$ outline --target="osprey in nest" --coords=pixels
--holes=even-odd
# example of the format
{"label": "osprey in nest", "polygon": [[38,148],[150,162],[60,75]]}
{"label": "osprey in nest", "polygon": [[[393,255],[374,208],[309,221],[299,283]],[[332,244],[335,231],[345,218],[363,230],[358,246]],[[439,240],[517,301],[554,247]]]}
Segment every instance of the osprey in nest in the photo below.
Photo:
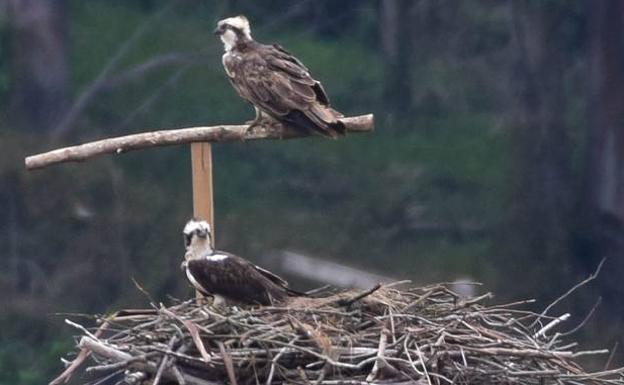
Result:
{"label": "osprey in nest", "polygon": [[216,303],[230,302],[248,304],[271,305],[282,303],[288,296],[302,296],[303,294],[290,289],[287,282],[278,276],[249,262],[241,257],[226,252],[214,250],[211,243],[211,230],[208,222],[191,219],[185,226],[183,231],[186,249],[185,260],[181,266],[190,282],[196,290],[207,296],[213,296]]}
{"label": "osprey in nest", "polygon": [[239,95],[253,105],[256,111],[256,118],[252,123],[251,127],[259,122],[265,114],[285,124],[309,133],[315,133],[328,137],[334,138],[345,133],[345,125],[339,120],[343,115],[330,107],[329,99],[320,82],[312,78],[308,69],[295,57],[278,45],[267,45],[256,42],[252,39],[248,20],[243,15],[220,20],[214,32],[224,42],[225,52],[222,61],[229,80]]}

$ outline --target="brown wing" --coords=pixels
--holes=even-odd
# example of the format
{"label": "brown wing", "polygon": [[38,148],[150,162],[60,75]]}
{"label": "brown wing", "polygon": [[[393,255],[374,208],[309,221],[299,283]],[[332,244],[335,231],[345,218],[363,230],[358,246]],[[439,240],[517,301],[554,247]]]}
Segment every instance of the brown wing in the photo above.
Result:
{"label": "brown wing", "polygon": [[[277,301],[281,301],[286,295],[286,290],[277,285],[263,274],[251,263],[237,256],[223,252],[218,252],[201,259],[187,261],[187,274],[194,286],[206,294],[216,294],[238,302],[255,304],[270,305]],[[221,256],[225,258],[219,259],[214,256]]]}
{"label": "brown wing", "polygon": [[253,265],[254,268],[266,278],[273,282],[275,284],[282,287],[288,287],[288,282],[279,276],[267,270],[256,265]]}
{"label": "brown wing", "polygon": [[241,60],[235,60],[232,55],[224,59],[224,63],[232,84],[239,94],[254,105],[277,119],[298,127],[317,132],[323,135],[333,137],[344,132],[344,126],[338,120],[342,115],[330,107],[328,98],[320,83],[312,78],[308,70],[300,61],[278,46],[258,45],[254,49],[238,54]]}
{"label": "brown wing", "polygon": [[269,58],[279,58],[279,60],[271,60],[270,64],[288,73],[292,76],[299,78],[306,78],[310,80],[306,84],[311,85],[316,96],[316,100],[323,105],[328,106],[330,105],[329,99],[321,83],[313,79],[310,74],[308,69],[304,66],[302,62],[295,57],[278,44],[273,44],[272,47],[276,50],[275,55]]}

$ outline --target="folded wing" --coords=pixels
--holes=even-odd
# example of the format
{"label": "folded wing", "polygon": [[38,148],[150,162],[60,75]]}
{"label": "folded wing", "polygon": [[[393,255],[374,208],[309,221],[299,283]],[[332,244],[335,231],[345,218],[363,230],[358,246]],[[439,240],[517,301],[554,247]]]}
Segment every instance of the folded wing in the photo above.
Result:
{"label": "folded wing", "polygon": [[224,61],[232,83],[239,94],[253,104],[277,119],[294,126],[318,133],[325,136],[334,137],[344,134],[346,127],[338,120],[343,116],[330,107],[328,97],[320,83],[312,78],[307,68],[297,59],[279,46],[258,45],[257,49],[245,53],[243,60],[239,61],[232,59]]}
{"label": "folded wing", "polygon": [[284,285],[285,281],[273,274],[252,264],[244,259],[228,253],[220,252],[203,258],[190,260],[186,264],[188,278],[197,290],[207,295],[215,294],[237,302],[253,304],[271,305],[281,301],[287,296],[287,290]]}

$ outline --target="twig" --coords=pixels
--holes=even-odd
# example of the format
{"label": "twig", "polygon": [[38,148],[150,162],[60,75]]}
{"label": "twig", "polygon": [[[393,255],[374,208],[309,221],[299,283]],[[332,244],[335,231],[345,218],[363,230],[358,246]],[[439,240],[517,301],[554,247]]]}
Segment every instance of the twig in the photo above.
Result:
{"label": "twig", "polygon": [[608,358],[606,362],[605,361],[604,369],[605,371],[608,370],[611,363],[613,359],[619,345],[619,341],[616,341],[614,344],[613,348],[612,348]]}
{"label": "twig", "polygon": [[[90,356],[91,352],[89,349],[82,348],[77,356],[65,370],[57,377],[48,384],[51,385],[58,385],[62,383],[67,383],[73,374],[76,369]],[[99,337],[108,326],[109,325],[107,321],[102,323],[102,324],[94,334],[95,337]]]}
{"label": "twig", "polygon": [[[428,384],[428,385],[432,385],[431,379],[428,372],[424,358],[419,346],[416,342],[415,344],[416,349],[419,359],[419,360],[423,369],[423,372]],[[462,354],[463,356],[463,351]]]}
{"label": "twig", "polygon": [[150,301],[150,303],[154,304],[156,303],[153,298],[147,290],[133,277],[131,277],[131,279],[136,288]]}
{"label": "twig", "polygon": [[386,382],[378,382],[380,383],[375,382],[352,380],[340,379],[342,380],[330,380],[322,381],[320,385],[378,385],[376,384],[383,385],[424,385],[423,381],[408,381]]}
{"label": "twig", "polygon": [[178,367],[174,365],[172,368],[172,372],[173,372],[179,385],[186,385],[186,380],[180,371]]}
{"label": "twig", "polygon": [[132,363],[138,361],[145,361],[148,355],[141,355],[139,356],[135,356],[128,360],[124,361],[115,362],[110,364],[94,366],[86,369],[85,372],[90,373],[90,372],[107,371],[114,370],[126,367]]}
{"label": "twig", "polygon": [[398,286],[409,284],[411,283],[411,280],[400,280],[402,281],[398,281],[389,283],[383,285],[384,288],[392,288]]}
{"label": "twig", "polygon": [[89,331],[83,326],[68,319],[65,319],[65,323],[71,326],[80,330],[85,334],[90,337],[94,339],[95,339],[99,338],[93,334]]}
{"label": "twig", "polygon": [[342,299],[338,301],[337,302],[338,306],[342,306],[347,307],[360,300],[370,295],[376,291],[382,286],[378,283],[371,288],[365,291],[350,298]]}
{"label": "twig", "polygon": [[609,350],[607,349],[596,349],[598,350],[585,351],[581,351],[573,353],[570,357],[575,358],[583,356],[598,355],[609,354]]}
{"label": "twig", "polygon": [[560,336],[567,336],[573,334],[579,330],[586,324],[600,304],[602,300],[602,296],[601,298],[600,296],[596,302],[582,321],[575,327],[569,331],[560,334]]}
{"label": "twig", "polygon": [[[171,363],[172,359],[170,356],[163,356],[162,359],[155,376],[152,382],[152,385],[158,385],[163,374],[165,368]],[[177,340],[177,336],[174,335],[170,340],[168,345],[168,349],[172,351],[173,347]]]}
{"label": "twig", "polygon": [[579,379],[586,378],[590,379],[595,378],[600,378],[613,375],[620,375],[620,376],[624,375],[624,368],[619,368],[615,369],[597,372],[584,373],[574,374],[563,374],[558,377],[563,378],[574,378]]}
{"label": "twig", "polygon": [[[119,370],[108,374],[102,378],[95,382],[90,385],[99,385],[106,384],[114,377],[120,374],[124,370]],[[142,379],[146,376],[142,376],[144,377],[140,379]]]}
{"label": "twig", "polygon": [[567,320],[571,315],[568,313],[566,313],[553,320],[546,325],[533,335],[534,339],[538,338],[541,336],[545,336],[545,333],[560,323]]}
{"label": "twig", "polygon": [[125,361],[129,361],[134,357],[130,354],[122,351],[100,341],[91,337],[85,336],[79,342],[78,346],[82,348],[86,348],[97,355],[111,359],[116,362]]}
{"label": "twig", "polygon": [[[274,375],[275,369],[276,364],[278,361],[286,351],[288,347],[283,347],[278,353],[271,361],[270,372],[269,370],[269,375],[267,376],[266,385],[270,385],[272,381]],[[295,342],[297,339],[297,337],[290,341],[291,344]]]}
{"label": "twig", "polygon": [[177,315],[173,312],[163,307],[159,310],[168,316],[181,322],[188,331],[191,336],[193,342],[200,353],[204,362],[208,363],[211,362],[211,356],[206,350],[202,340],[199,334],[198,328],[192,321],[183,319]]}
{"label": "twig", "polygon": [[396,336],[396,332],[393,314],[393,311],[391,307],[388,307],[388,311],[390,319],[390,326],[391,326],[390,330],[393,342],[393,345],[397,343]]}
{"label": "twig", "polygon": [[548,312],[552,308],[579,288],[594,280],[598,275],[603,265],[607,258],[603,258],[598,265],[595,271],[591,274],[585,279],[574,286],[561,296],[545,308],[530,326],[532,328],[539,322],[541,318],[545,316]]}
{"label": "twig", "polygon": [[308,295],[306,296],[311,296],[319,293],[331,288],[331,285],[326,285],[310,290],[306,291],[304,294]]}
{"label": "twig", "polygon": [[237,381],[231,358],[229,355],[226,351],[223,343],[222,342],[218,342],[219,349],[226,368],[227,373],[230,383],[230,385],[237,385]]}
{"label": "twig", "polygon": [[383,361],[387,340],[388,331],[385,329],[383,329],[380,335],[377,353],[374,365],[371,371],[365,380],[368,382],[372,382],[377,378],[378,372],[380,368],[384,363]]}
{"label": "twig", "polygon": [[[600,350],[579,352],[563,351],[544,351],[533,349],[494,348],[480,348],[469,346],[464,346],[463,349],[470,352],[476,352],[494,356],[500,355],[507,356],[523,357],[542,358],[571,358],[586,355],[603,354],[608,353],[608,350]],[[448,351],[447,354],[461,356],[462,353],[458,351]]]}
{"label": "twig", "polygon": [[182,322],[189,332],[195,345],[200,353],[204,362],[208,363],[211,362],[211,358],[210,354],[206,351],[205,347],[199,333],[197,326],[193,322],[186,320],[182,320]]}

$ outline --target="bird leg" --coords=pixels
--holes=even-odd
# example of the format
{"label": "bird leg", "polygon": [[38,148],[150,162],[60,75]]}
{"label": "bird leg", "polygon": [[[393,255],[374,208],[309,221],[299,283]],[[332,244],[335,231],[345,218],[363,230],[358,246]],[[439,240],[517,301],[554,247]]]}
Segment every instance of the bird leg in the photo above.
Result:
{"label": "bird leg", "polygon": [[254,119],[255,120],[244,122],[250,126],[247,129],[247,133],[252,132],[255,127],[259,125],[264,120],[270,117],[267,116],[269,115],[264,114],[260,109],[254,106],[255,112],[256,114]]}
{"label": "bird leg", "polygon": [[262,117],[262,111],[258,109],[258,108],[254,106],[255,114],[255,116],[253,120],[246,121],[245,124],[249,125],[248,131],[251,128],[256,125],[261,121]]}

